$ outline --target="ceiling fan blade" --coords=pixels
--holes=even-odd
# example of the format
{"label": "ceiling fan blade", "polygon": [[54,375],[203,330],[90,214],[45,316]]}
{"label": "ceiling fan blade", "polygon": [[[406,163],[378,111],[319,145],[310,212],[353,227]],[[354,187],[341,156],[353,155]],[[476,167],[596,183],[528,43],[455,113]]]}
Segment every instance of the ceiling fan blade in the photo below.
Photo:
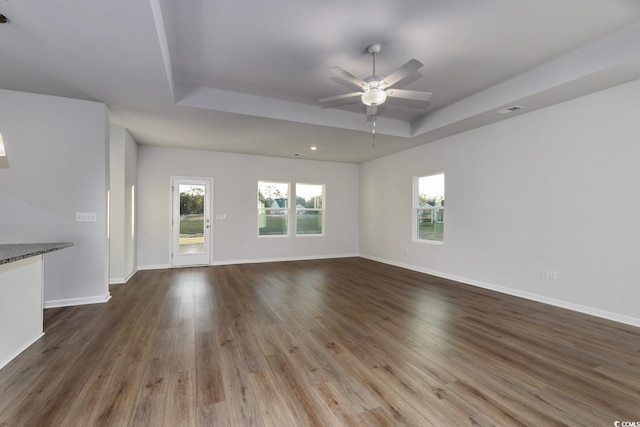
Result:
{"label": "ceiling fan blade", "polygon": [[422,102],[428,102],[432,95],[432,93],[407,90],[397,89],[391,89],[386,91],[387,96],[405,99]]}
{"label": "ceiling fan blade", "polygon": [[329,69],[337,74],[341,78],[351,83],[361,89],[367,87],[368,85],[365,81],[357,77],[343,69],[339,67],[333,67]]}
{"label": "ceiling fan blade", "polygon": [[419,61],[415,59],[412,59],[406,63],[381,80],[385,83],[385,88],[389,88],[399,81],[410,75],[412,73],[423,67],[423,64]]}
{"label": "ceiling fan blade", "polygon": [[364,93],[362,92],[355,92],[351,93],[340,95],[333,96],[320,99],[318,101],[322,103],[336,101],[350,98],[360,96]]}

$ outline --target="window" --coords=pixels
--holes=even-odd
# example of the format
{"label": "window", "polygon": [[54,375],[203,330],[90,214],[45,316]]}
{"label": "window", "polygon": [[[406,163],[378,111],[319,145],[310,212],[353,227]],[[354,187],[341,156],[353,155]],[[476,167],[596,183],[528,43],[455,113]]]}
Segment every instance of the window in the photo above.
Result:
{"label": "window", "polygon": [[258,224],[259,236],[275,236],[288,235],[289,192],[289,183],[258,181]]}
{"label": "window", "polygon": [[414,178],[414,217],[416,234],[415,239],[421,241],[428,241],[443,242],[444,234],[444,204],[445,191],[444,180],[444,172],[432,175],[424,176]]}
{"label": "window", "polygon": [[323,235],[324,204],[324,185],[296,183],[296,235]]}
{"label": "window", "polygon": [[324,235],[325,185],[300,183],[295,183],[295,206],[291,206],[289,201],[290,183],[263,181],[258,181],[258,236],[289,236],[289,223],[291,219],[291,211],[295,208],[295,222],[296,236]]}

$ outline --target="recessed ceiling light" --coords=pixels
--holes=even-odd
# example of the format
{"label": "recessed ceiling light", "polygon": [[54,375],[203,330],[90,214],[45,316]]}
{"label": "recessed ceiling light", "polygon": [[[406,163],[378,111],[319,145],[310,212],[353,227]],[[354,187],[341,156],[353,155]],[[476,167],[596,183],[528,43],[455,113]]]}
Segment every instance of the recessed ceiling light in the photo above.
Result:
{"label": "recessed ceiling light", "polygon": [[317,150],[317,146],[312,146],[309,148],[313,151],[316,151]]}
{"label": "recessed ceiling light", "polygon": [[9,22],[8,21],[8,20],[5,15],[0,14],[0,24],[5,23]]}

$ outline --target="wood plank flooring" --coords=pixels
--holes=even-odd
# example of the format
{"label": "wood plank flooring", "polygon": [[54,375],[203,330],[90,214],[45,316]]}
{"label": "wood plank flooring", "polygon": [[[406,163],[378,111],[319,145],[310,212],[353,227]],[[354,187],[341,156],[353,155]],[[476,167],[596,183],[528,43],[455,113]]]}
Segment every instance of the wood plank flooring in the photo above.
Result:
{"label": "wood plank flooring", "polygon": [[138,272],[126,285],[111,286],[112,300],[105,304],[45,310],[45,336],[0,371],[0,426],[491,426],[611,426],[617,421],[640,421],[640,329],[480,289],[359,258],[239,265]]}

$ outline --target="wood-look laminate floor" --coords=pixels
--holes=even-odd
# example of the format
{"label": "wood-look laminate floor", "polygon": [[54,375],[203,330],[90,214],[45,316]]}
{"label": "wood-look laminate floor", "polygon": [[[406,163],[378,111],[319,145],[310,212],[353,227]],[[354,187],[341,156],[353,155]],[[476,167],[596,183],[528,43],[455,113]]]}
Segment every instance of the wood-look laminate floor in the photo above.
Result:
{"label": "wood-look laminate floor", "polygon": [[640,421],[640,329],[357,258],[341,259],[225,266],[138,272],[126,285],[111,286],[113,298],[106,304],[45,310],[45,336],[0,371],[0,426],[344,426],[572,425],[581,426],[613,426],[615,421]]}

